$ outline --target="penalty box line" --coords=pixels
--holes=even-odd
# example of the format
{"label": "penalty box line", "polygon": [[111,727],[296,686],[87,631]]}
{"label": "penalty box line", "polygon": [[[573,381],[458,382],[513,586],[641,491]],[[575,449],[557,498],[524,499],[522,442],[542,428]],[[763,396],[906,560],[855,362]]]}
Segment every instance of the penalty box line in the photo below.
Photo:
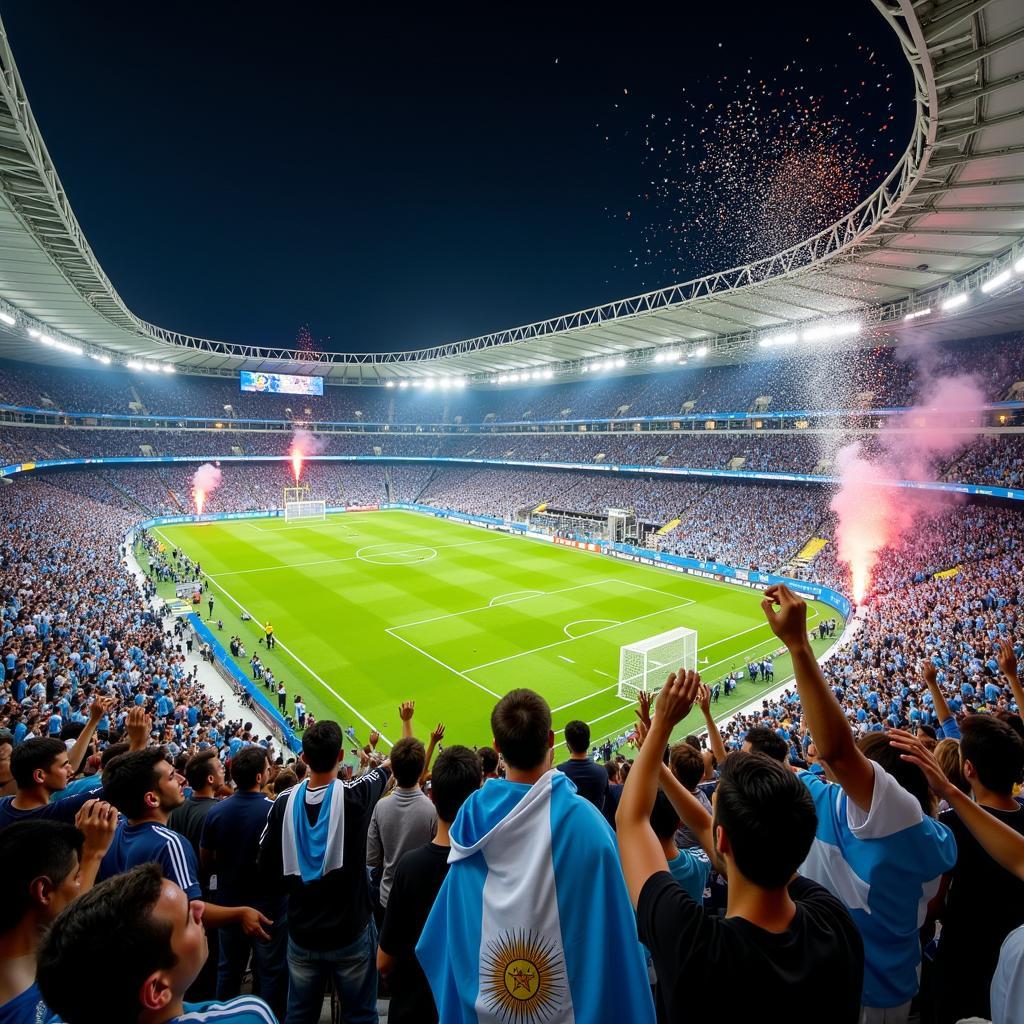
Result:
{"label": "penalty box line", "polygon": [[[736,657],[747,654],[769,642],[772,637],[767,637],[744,649],[738,651],[727,657],[711,664],[702,667],[698,664],[698,670],[701,674],[710,669],[726,663]],[[553,713],[563,710],[574,705],[607,693],[618,688],[617,683],[585,696],[577,699],[559,707],[551,709]],[[623,713],[626,707],[621,707],[598,717],[587,723],[591,725],[615,715]],[[728,641],[751,631],[751,629],[760,628],[768,623],[764,623],[728,637],[709,645],[709,647]],[[821,616],[817,609],[812,609],[812,613],[808,616],[807,621],[810,622]],[[564,733],[564,728],[555,730],[555,736]],[[630,706],[635,702],[631,701],[624,701],[624,705]],[[751,703],[761,698],[759,697],[752,699]],[[739,709],[729,713],[734,715]],[[708,648],[701,648],[698,650],[704,650]]]}
{"label": "penalty box line", "polygon": [[[275,637],[275,648],[279,647],[286,653],[304,670],[362,722],[372,730],[376,730],[384,741],[390,748],[394,743],[387,737],[371,722],[343,697],[284,643]],[[243,605],[209,574],[203,573],[217,589],[253,621],[260,621],[248,611]],[[171,543],[160,530],[154,531],[164,539],[165,543]]]}
{"label": "penalty box line", "polygon": [[687,599],[680,603],[660,609],[589,631],[576,637],[571,637],[544,645],[508,656],[467,668],[467,673],[505,663],[594,636],[609,630],[648,619],[655,616],[678,610],[693,605],[694,601]]}

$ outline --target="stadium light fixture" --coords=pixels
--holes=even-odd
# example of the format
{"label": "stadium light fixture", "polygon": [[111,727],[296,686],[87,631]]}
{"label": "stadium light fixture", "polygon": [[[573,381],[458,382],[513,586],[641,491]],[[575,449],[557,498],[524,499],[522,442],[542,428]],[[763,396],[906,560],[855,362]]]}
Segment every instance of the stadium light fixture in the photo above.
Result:
{"label": "stadium light fixture", "polygon": [[965,304],[968,300],[968,292],[962,292],[945,299],[941,304],[941,310],[948,311],[957,308]]}
{"label": "stadium light fixture", "polygon": [[993,292],[1009,282],[1011,275],[1011,269],[1007,268],[981,285],[981,291],[987,294]]}
{"label": "stadium light fixture", "polygon": [[1020,274],[1024,274],[1024,256],[1021,256],[1015,263],[1013,268],[1015,273]]}
{"label": "stadium light fixture", "polygon": [[400,381],[398,385],[399,389],[408,389],[409,385],[409,382],[402,380],[404,381]]}
{"label": "stadium light fixture", "polygon": [[914,311],[905,315],[904,320],[907,321],[911,321],[930,314],[932,309],[929,307],[924,307],[924,308]]}
{"label": "stadium light fixture", "polygon": [[144,364],[144,369],[149,372],[160,372],[160,368],[159,364],[148,362]]}
{"label": "stadium light fixture", "polygon": [[5,312],[0,311],[0,321],[1,321],[9,326],[14,326],[17,322],[15,317]]}
{"label": "stadium light fixture", "polygon": [[549,380],[553,379],[554,373],[553,369],[545,369],[542,375],[545,380]]}
{"label": "stadium light fixture", "polygon": [[836,324],[833,328],[833,336],[838,337],[848,337],[856,335],[860,333],[862,329],[861,323],[856,321],[847,321]]}
{"label": "stadium light fixture", "polygon": [[28,328],[27,332],[29,336],[34,339],[38,339],[40,337],[40,333],[37,329],[33,328]]}
{"label": "stadium light fixture", "polygon": [[385,385],[388,388],[394,388],[395,386],[395,382],[393,381],[387,381]]}
{"label": "stadium light fixture", "polygon": [[615,368],[624,368],[626,365],[626,361],[624,357],[620,357],[615,360]]}
{"label": "stadium light fixture", "polygon": [[701,346],[694,351],[693,355],[698,358],[702,358],[706,356],[708,351],[707,346]]}
{"label": "stadium light fixture", "polygon": [[174,366],[170,364],[164,364],[161,368],[163,373],[171,374],[175,374],[176,370]]}
{"label": "stadium light fixture", "polygon": [[428,390],[433,390],[436,386],[436,382],[432,379],[427,379],[424,383],[424,387]]}
{"label": "stadium light fixture", "polygon": [[127,368],[134,370],[140,370],[143,368],[141,363],[134,361],[128,361],[126,364]]}

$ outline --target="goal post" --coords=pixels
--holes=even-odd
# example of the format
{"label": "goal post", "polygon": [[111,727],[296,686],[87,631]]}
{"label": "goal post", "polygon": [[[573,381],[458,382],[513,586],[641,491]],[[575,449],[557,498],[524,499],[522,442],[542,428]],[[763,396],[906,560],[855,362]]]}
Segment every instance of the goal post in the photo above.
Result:
{"label": "goal post", "polygon": [[290,501],[285,503],[285,521],[306,520],[324,520],[326,516],[326,500],[307,500],[305,501]]}
{"label": "goal post", "polygon": [[641,691],[656,693],[663,685],[668,675],[679,668],[697,670],[697,631],[684,627],[679,627],[674,629],[621,647],[617,694],[620,699],[633,701]]}

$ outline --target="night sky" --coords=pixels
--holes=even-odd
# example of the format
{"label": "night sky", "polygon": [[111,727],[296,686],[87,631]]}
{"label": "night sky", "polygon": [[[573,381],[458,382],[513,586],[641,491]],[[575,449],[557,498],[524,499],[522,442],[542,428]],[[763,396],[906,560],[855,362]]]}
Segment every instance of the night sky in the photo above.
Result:
{"label": "night sky", "polygon": [[358,351],[422,347],[518,325],[721,269],[805,236],[868,193],[902,154],[911,128],[913,84],[894,35],[868,0],[845,3],[675,5],[671,14],[635,4],[602,22],[588,6],[553,12],[513,5],[429,14],[349,13],[336,4],[173,3],[2,0],[0,10],[34,113],[79,220],[106,271],[132,310],[153,323],[216,339],[291,346],[305,326],[319,349]]}

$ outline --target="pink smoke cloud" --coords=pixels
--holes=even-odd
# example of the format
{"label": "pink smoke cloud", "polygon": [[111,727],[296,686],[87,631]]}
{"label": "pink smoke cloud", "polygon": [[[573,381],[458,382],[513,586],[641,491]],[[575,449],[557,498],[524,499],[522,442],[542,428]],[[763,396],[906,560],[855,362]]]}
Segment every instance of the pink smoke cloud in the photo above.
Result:
{"label": "pink smoke cloud", "polygon": [[[866,595],[882,550],[893,547],[906,536],[923,515],[962,500],[962,496],[947,492],[908,489],[895,486],[899,481],[935,482],[941,463],[977,437],[984,422],[985,397],[974,376],[962,375],[925,381],[920,403],[880,431],[878,438],[881,450],[877,456],[867,458],[859,441],[845,447],[837,454],[836,467],[842,484],[829,505],[838,517],[836,536],[838,557],[850,567],[854,600],[860,604]],[[919,370],[927,374],[927,367],[919,365]]]}
{"label": "pink smoke cloud", "polygon": [[206,462],[198,468],[193,475],[192,482],[192,492],[198,514],[201,515],[207,498],[210,494],[219,487],[222,481],[222,471],[216,466]]}

